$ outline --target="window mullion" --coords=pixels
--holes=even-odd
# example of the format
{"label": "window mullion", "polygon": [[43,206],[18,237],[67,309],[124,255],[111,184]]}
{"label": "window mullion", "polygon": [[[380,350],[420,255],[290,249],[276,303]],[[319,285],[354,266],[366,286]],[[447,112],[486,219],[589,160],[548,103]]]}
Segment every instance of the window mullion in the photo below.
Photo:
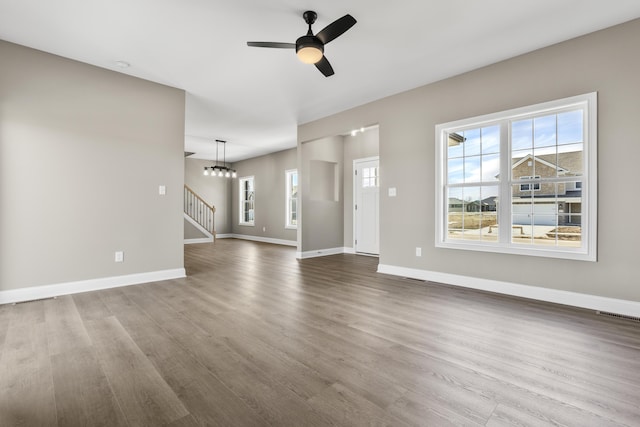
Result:
{"label": "window mullion", "polygon": [[511,189],[512,182],[511,181],[511,144],[510,140],[511,136],[509,120],[505,120],[500,123],[500,191],[499,201],[500,200],[498,215],[499,231],[499,242],[502,244],[509,244],[511,240],[512,229],[511,224],[512,220],[511,215],[511,198],[512,194]]}

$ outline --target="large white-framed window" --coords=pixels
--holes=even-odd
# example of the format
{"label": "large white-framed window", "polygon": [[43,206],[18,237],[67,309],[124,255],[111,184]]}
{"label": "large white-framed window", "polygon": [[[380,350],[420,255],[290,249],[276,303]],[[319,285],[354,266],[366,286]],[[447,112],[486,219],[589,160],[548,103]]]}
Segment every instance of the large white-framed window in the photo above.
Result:
{"label": "large white-framed window", "polygon": [[297,207],[298,203],[298,176],[297,169],[285,170],[285,179],[286,183],[285,187],[286,195],[286,211],[285,228],[292,229],[296,229],[297,225],[298,211]]}
{"label": "large white-framed window", "polygon": [[240,203],[239,208],[239,224],[251,226],[255,225],[254,210],[255,212],[255,199],[254,176],[249,176],[239,178],[239,199]]}
{"label": "large white-framed window", "polygon": [[436,125],[436,247],[596,261],[597,247],[597,93],[591,93],[496,113]]}

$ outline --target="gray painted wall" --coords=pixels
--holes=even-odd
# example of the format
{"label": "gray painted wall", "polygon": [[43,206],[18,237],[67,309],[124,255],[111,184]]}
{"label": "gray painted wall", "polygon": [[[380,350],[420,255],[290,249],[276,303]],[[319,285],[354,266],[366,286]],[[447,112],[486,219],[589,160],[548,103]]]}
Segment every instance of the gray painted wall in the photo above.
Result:
{"label": "gray painted wall", "polygon": [[[370,103],[329,117],[298,126],[298,144],[331,135],[343,134],[354,128],[377,122],[380,126],[381,199],[381,264],[462,275],[636,301],[640,301],[637,260],[638,232],[628,213],[640,211],[640,199],[629,193],[629,181],[640,157],[640,120],[640,57],[637,53],[637,42],[640,38],[640,19],[549,47],[455,77]],[[598,263],[435,248],[434,202],[435,194],[434,154],[435,124],[495,112],[594,91],[598,91],[599,175],[599,228]],[[319,236],[306,231],[323,224],[322,218],[313,217],[303,198],[302,217],[305,233],[302,237],[304,246],[316,246]],[[386,194],[389,187],[397,187],[397,197],[390,199]],[[415,257],[415,247],[423,247],[423,257]]]}
{"label": "gray painted wall", "polygon": [[213,166],[216,162],[208,160],[185,158],[185,184],[188,186],[210,205],[214,206],[216,210],[214,218],[214,228],[217,234],[224,234],[231,233],[231,179],[224,177],[203,176],[204,166]]}
{"label": "gray painted wall", "polygon": [[208,236],[206,235],[192,224],[184,218],[184,238],[185,240],[192,239],[198,239],[207,238]]}
{"label": "gray painted wall", "polygon": [[[284,240],[295,242],[297,238],[297,229],[285,229],[286,211],[285,176],[285,170],[297,169],[296,149],[295,148],[234,163],[233,167],[237,170],[238,179],[232,179],[231,212],[232,233],[237,234]],[[239,194],[238,183],[240,177],[254,176],[255,190],[255,226],[239,225]]]}
{"label": "gray painted wall", "polygon": [[[300,252],[305,252],[322,249],[341,248],[344,243],[344,169],[343,136],[331,136],[298,145],[301,152],[301,165],[299,169],[301,189],[301,204],[304,210],[301,223],[302,228]],[[312,161],[322,161],[336,164],[337,175],[335,184],[337,189],[337,200],[324,200],[314,196],[312,182],[315,178],[316,184],[319,177],[312,176]]]}
{"label": "gray painted wall", "polygon": [[[183,268],[183,223],[182,208],[184,124],[185,91],[153,83],[6,42],[0,41],[0,214],[0,290],[5,290],[154,271]],[[114,263],[114,253],[117,249],[124,251],[124,263]],[[167,195],[159,196],[158,185],[166,185]]]}
{"label": "gray painted wall", "polygon": [[378,156],[379,154],[379,135],[378,128],[374,127],[363,132],[359,132],[354,136],[344,136],[343,141],[344,169],[344,216],[343,220],[344,226],[344,247],[353,248],[353,207],[354,203],[353,184],[354,179],[353,170],[353,160]]}

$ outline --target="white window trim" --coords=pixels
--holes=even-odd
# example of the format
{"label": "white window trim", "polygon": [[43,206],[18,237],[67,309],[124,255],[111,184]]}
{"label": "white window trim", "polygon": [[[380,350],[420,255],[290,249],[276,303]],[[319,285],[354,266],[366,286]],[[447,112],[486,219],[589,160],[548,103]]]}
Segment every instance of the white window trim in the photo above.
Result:
{"label": "white window trim", "polygon": [[243,221],[244,213],[244,195],[243,182],[249,180],[253,181],[254,194],[255,196],[255,180],[254,176],[247,176],[238,178],[239,188],[239,225],[244,226],[255,226],[255,208],[256,202],[254,197],[254,221]]}
{"label": "white window trim", "polygon": [[[597,92],[590,93],[490,114],[436,125],[435,134],[436,164],[435,243],[435,247],[544,257],[597,262]],[[511,121],[560,109],[570,109],[578,106],[586,108],[587,114],[584,124],[583,135],[585,143],[583,154],[584,158],[584,174],[576,178],[587,183],[587,191],[582,192],[582,215],[583,243],[581,248],[536,247],[532,246],[522,247],[518,244],[511,244],[512,227],[501,227],[500,242],[495,243],[464,241],[447,241],[445,210],[448,204],[445,188],[446,178],[446,167],[444,163],[446,158],[445,146],[447,133],[464,128],[473,129],[506,120]],[[504,217],[511,207],[510,173],[501,173],[499,198],[506,201],[498,213],[499,217]],[[509,143],[508,126],[501,126],[501,154],[505,150],[510,151]],[[501,171],[510,171],[511,167],[509,156],[501,155],[501,161]],[[558,178],[555,180],[565,180],[568,178]]]}
{"label": "white window trim", "polygon": [[285,210],[285,229],[298,229],[297,224],[290,224],[291,214],[290,209],[291,207],[290,202],[290,198],[291,190],[289,185],[290,183],[290,176],[293,172],[297,174],[297,169],[291,169],[285,171],[285,201],[286,205]]}

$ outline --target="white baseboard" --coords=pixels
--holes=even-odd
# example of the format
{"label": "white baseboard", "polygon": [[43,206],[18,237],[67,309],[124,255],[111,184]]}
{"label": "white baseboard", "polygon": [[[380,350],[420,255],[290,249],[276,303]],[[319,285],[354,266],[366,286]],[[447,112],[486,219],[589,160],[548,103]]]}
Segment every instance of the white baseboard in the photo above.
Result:
{"label": "white baseboard", "polygon": [[296,259],[304,259],[325,256],[339,254],[346,253],[346,249],[350,249],[351,248],[339,247],[331,248],[314,250],[302,252],[296,252]]}
{"label": "white baseboard", "polygon": [[379,264],[377,272],[381,273],[429,281],[498,293],[554,303],[636,317],[640,317],[640,302],[630,301],[560,290],[472,277],[396,266]]}
{"label": "white baseboard", "polygon": [[229,234],[217,235],[216,238],[232,238],[246,240],[275,244],[279,245],[292,246],[297,246],[297,241],[288,240],[271,238],[266,237],[247,235],[237,234],[231,233],[233,234]]}
{"label": "white baseboard", "polygon": [[356,254],[355,249],[356,248],[350,247],[344,247],[344,252],[342,253],[351,254]]}
{"label": "white baseboard", "polygon": [[213,237],[208,237],[204,238],[198,238],[188,239],[184,239],[184,244],[193,244],[206,243],[210,243],[214,241]]}
{"label": "white baseboard", "polygon": [[38,286],[23,288],[12,290],[0,291],[0,304],[21,302],[77,293],[106,289],[152,282],[186,277],[186,273],[184,268],[174,269],[109,277],[56,284]]}

